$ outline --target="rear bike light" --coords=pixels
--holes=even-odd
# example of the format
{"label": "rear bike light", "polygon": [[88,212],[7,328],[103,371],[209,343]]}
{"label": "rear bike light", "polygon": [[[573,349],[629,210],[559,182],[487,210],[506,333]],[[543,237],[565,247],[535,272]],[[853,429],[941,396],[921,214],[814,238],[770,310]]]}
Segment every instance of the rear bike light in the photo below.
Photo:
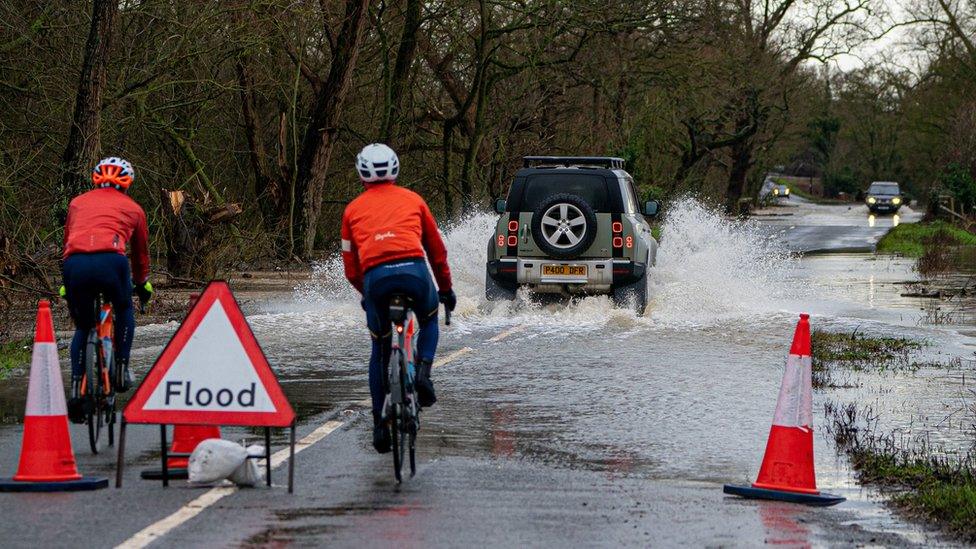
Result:
{"label": "rear bike light", "polygon": [[520,222],[513,220],[508,223],[508,230],[511,232],[517,232],[519,227],[519,223]]}
{"label": "rear bike light", "polygon": [[612,225],[612,232],[617,233],[621,233],[623,228],[621,222],[613,222]]}
{"label": "rear bike light", "polygon": [[615,248],[622,248],[623,246],[623,241],[622,237],[618,236],[614,236],[612,240],[612,247]]}

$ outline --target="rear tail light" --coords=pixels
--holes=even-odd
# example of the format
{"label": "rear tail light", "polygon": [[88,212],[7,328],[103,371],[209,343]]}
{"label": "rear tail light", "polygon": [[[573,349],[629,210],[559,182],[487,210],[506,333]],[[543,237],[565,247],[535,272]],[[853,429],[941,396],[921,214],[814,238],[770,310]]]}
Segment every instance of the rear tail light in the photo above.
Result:
{"label": "rear tail light", "polygon": [[622,224],[621,222],[613,222],[612,225],[612,232],[617,233],[621,233],[623,229]]}
{"label": "rear tail light", "polygon": [[508,230],[511,232],[517,232],[519,227],[519,223],[520,222],[513,220],[508,223]]}
{"label": "rear tail light", "polygon": [[623,241],[622,237],[618,236],[614,236],[612,242],[612,246],[615,248],[622,248],[623,246]]}
{"label": "rear tail light", "polygon": [[508,246],[517,246],[518,242],[518,237],[513,235],[508,237]]}
{"label": "rear tail light", "polygon": [[633,248],[633,244],[634,244],[632,236],[628,236],[626,239],[626,248],[630,249]]}
{"label": "rear tail light", "polygon": [[506,242],[505,236],[500,234],[497,239],[497,246],[500,247],[504,247]]}

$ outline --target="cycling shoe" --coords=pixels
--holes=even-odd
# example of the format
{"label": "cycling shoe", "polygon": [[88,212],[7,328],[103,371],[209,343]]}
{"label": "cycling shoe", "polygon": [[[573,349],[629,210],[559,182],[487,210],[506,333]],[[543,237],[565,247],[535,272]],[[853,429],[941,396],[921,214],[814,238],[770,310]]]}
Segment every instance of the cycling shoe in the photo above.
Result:
{"label": "cycling shoe", "polygon": [[81,398],[69,398],[67,404],[68,418],[72,423],[84,425],[88,411],[88,403],[87,399]]}
{"label": "cycling shoe", "polygon": [[417,365],[417,375],[415,381],[415,386],[419,405],[424,408],[432,406],[437,401],[432,380],[430,378],[430,374],[432,366],[431,362],[426,360],[420,360]]}
{"label": "cycling shoe", "polygon": [[374,413],[373,445],[375,450],[381,454],[390,452],[392,448],[392,443],[390,431],[386,422],[380,420],[377,414]]}
{"label": "cycling shoe", "polygon": [[121,386],[117,387],[116,390],[117,392],[122,393],[128,392],[134,384],[132,373],[128,367],[124,368],[122,379],[121,382]]}

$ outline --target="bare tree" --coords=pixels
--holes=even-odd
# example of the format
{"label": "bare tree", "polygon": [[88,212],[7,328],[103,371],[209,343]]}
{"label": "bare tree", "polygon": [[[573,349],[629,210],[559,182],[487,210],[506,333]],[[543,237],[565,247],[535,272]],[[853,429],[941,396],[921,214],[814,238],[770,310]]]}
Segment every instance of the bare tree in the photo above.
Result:
{"label": "bare tree", "polygon": [[68,141],[61,160],[60,194],[63,198],[57,204],[56,217],[61,217],[67,212],[67,201],[87,187],[88,175],[100,150],[100,122],[104,89],[106,85],[106,70],[109,60],[114,21],[118,10],[118,2],[114,0],[94,0],[88,37],[84,52],[84,59],[78,84],[74,111]]}

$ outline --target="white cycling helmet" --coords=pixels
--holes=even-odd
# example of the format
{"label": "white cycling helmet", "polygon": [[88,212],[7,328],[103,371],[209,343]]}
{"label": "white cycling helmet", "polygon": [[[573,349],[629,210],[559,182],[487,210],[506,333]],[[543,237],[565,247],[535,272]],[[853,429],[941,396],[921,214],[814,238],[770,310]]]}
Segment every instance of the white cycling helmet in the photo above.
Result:
{"label": "white cycling helmet", "polygon": [[399,161],[395,152],[385,144],[375,143],[364,147],[357,157],[356,168],[363,183],[372,183],[382,181],[395,181],[399,173]]}

